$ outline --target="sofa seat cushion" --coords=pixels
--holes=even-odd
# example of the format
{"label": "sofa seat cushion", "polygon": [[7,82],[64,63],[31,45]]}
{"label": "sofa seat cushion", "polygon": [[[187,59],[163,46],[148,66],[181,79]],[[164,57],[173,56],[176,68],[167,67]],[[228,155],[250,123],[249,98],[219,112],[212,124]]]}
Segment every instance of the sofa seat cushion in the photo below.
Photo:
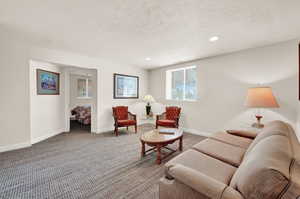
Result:
{"label": "sofa seat cushion", "polygon": [[234,135],[224,132],[219,132],[209,137],[212,139],[213,139],[235,146],[245,149],[247,149],[249,147],[253,140],[248,138],[238,136]]}
{"label": "sofa seat cushion", "polygon": [[134,120],[118,120],[118,125],[121,126],[135,125],[136,123],[136,121]]}
{"label": "sofa seat cushion", "polygon": [[164,119],[166,120],[158,120],[157,123],[158,125],[163,126],[175,126],[176,122],[177,121],[172,120],[168,120]]}
{"label": "sofa seat cushion", "polygon": [[232,166],[214,158],[195,150],[191,149],[189,149],[166,163],[166,174],[167,176],[171,176],[168,172],[168,168],[174,165],[179,164],[190,168],[202,173],[203,174],[211,177],[212,178],[221,182],[228,185],[230,182],[231,178],[235,172],[236,168]]}
{"label": "sofa seat cushion", "polygon": [[193,150],[194,149],[210,156],[229,164],[233,166],[237,167],[241,164],[244,154],[246,150],[242,148],[231,145],[217,140],[211,139],[208,138],[201,142],[193,146]]}

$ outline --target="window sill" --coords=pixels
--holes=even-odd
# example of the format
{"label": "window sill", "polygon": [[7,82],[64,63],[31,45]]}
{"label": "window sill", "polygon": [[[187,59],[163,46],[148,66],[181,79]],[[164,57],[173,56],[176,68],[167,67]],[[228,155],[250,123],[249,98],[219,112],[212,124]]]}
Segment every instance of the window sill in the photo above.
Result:
{"label": "window sill", "polygon": [[198,100],[197,99],[193,100],[186,100],[188,99],[182,100],[171,99],[167,99],[165,100],[170,101],[183,102],[197,102]]}
{"label": "window sill", "polygon": [[77,99],[92,99],[92,97],[77,97]]}

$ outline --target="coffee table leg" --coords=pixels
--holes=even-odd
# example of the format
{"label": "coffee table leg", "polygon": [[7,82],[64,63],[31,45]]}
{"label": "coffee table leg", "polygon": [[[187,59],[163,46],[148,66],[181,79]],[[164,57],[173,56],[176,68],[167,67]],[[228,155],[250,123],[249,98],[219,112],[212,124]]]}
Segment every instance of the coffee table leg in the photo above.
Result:
{"label": "coffee table leg", "polygon": [[141,156],[144,157],[145,155],[145,143],[143,142],[141,142],[142,146]]}
{"label": "coffee table leg", "polygon": [[182,151],[183,149],[183,138],[182,136],[179,140],[179,150]]}
{"label": "coffee table leg", "polygon": [[157,158],[156,162],[157,164],[161,164],[161,146],[159,145],[157,145]]}

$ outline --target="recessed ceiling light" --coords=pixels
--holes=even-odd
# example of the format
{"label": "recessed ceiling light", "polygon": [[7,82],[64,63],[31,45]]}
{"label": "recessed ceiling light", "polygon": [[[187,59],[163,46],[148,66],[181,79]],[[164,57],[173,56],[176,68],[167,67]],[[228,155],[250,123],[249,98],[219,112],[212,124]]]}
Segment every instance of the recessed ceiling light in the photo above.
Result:
{"label": "recessed ceiling light", "polygon": [[220,39],[219,38],[218,36],[214,36],[209,39],[210,42],[214,42]]}
{"label": "recessed ceiling light", "polygon": [[147,61],[150,61],[152,59],[148,57],[144,59]]}

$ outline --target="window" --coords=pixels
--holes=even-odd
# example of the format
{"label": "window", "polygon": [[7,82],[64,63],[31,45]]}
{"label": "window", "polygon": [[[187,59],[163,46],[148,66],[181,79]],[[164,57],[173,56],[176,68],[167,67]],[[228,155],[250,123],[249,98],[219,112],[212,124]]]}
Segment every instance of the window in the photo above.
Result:
{"label": "window", "polygon": [[91,98],[92,96],[92,89],[91,84],[92,84],[91,80],[87,78],[88,79],[78,79],[77,82],[77,88],[78,98]]}
{"label": "window", "polygon": [[197,73],[196,66],[190,66],[192,67],[181,68],[172,70],[168,70],[166,73],[166,98],[169,100],[176,100],[195,101],[197,98]]}

